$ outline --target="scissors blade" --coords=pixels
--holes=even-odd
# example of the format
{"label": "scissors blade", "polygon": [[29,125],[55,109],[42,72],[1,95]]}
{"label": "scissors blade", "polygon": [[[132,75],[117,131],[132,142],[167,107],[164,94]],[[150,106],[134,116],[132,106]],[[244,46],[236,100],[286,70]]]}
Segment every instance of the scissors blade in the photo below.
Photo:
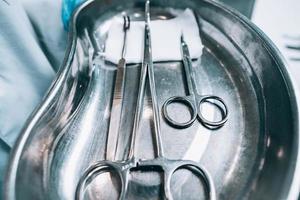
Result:
{"label": "scissors blade", "polygon": [[109,160],[115,160],[117,148],[121,122],[122,114],[124,91],[126,66],[126,61],[123,57],[119,62],[117,68],[115,83],[113,94],[113,100],[111,108],[111,113],[109,125],[109,129],[106,147],[106,159]]}
{"label": "scissors blade", "polygon": [[185,41],[184,38],[183,34],[181,34],[181,39],[180,37],[181,41],[181,45],[182,55],[183,57],[189,59],[187,60],[191,61],[191,59],[189,51],[188,46]]}
{"label": "scissors blade", "polygon": [[184,40],[183,33],[181,36],[181,47],[183,63],[186,76],[187,83],[188,89],[189,96],[190,95],[195,95],[196,90],[197,92],[196,87],[195,76],[193,71],[192,60],[189,51],[188,46]]}

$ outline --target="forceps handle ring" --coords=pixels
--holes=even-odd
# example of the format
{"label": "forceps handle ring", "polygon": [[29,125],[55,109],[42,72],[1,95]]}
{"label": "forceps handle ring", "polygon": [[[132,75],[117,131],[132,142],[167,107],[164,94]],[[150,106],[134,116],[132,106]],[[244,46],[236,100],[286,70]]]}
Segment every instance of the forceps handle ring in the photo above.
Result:
{"label": "forceps handle ring", "polygon": [[126,162],[118,161],[100,161],[96,163],[87,169],[84,174],[79,181],[79,182],[76,189],[75,200],[83,200],[84,198],[85,191],[87,187],[96,177],[102,175],[100,174],[108,173],[112,174],[117,175],[121,183],[121,189],[118,200],[124,200],[128,189],[128,185],[129,181],[128,178],[130,171],[131,168],[134,168],[134,164],[135,164],[134,160],[127,160]]}
{"label": "forceps handle ring", "polygon": [[[176,160],[168,159],[164,157],[159,157],[149,160],[138,160],[138,169],[142,171],[146,171],[150,169],[151,170],[161,172],[163,173],[163,195],[164,199],[170,200],[174,199],[172,194],[171,187],[171,180],[176,172],[179,170],[187,170],[191,172],[200,179],[202,183],[209,200],[216,200],[216,191],[212,177],[206,169],[198,163],[194,161],[188,160]],[[178,184],[173,184],[174,187]]]}

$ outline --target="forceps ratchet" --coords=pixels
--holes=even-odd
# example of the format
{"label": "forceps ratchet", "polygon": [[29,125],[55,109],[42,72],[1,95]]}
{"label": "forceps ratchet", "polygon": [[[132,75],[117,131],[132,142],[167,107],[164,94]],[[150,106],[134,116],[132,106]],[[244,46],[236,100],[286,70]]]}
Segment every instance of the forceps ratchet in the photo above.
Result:
{"label": "forceps ratchet", "polygon": [[[228,110],[227,106],[223,100],[223,99],[217,96],[211,95],[199,95],[196,88],[196,83],[195,76],[189,51],[188,47],[186,43],[182,33],[181,38],[181,50],[185,76],[187,84],[188,94],[187,96],[175,96],[168,99],[164,103],[162,108],[164,117],[168,123],[172,126],[176,128],[186,128],[192,125],[194,121],[198,118],[200,122],[202,122],[207,128],[214,129],[218,128],[222,126],[227,122],[228,116]],[[189,108],[191,117],[189,121],[183,122],[178,122],[172,118],[168,111],[168,106],[175,103],[183,104]],[[210,103],[221,112],[221,120],[217,121],[210,121],[204,117],[201,110],[201,105],[204,103]]]}
{"label": "forceps ratchet", "polygon": [[[150,1],[147,0],[145,7],[145,27],[144,50],[144,57],[141,69],[141,73],[138,92],[137,103],[135,110],[134,122],[131,137],[130,145],[127,159],[120,161],[112,161],[108,160],[100,161],[89,168],[86,171],[79,182],[76,193],[76,199],[83,199],[84,191],[88,183],[90,182],[98,175],[109,172],[118,175],[121,183],[121,191],[119,197],[121,200],[125,199],[128,191],[129,176],[132,171],[138,171],[142,172],[151,171],[163,172],[163,198],[170,200],[174,199],[171,193],[171,179],[173,175],[177,170],[184,169],[189,170],[198,177],[205,186],[207,194],[210,200],[216,200],[216,193],[212,178],[211,177],[207,170],[196,162],[189,160],[169,159],[164,156],[162,141],[161,137],[160,120],[159,108],[157,100],[154,76],[154,70],[152,58],[151,38],[150,27]],[[138,159],[135,157],[136,137],[140,127],[140,122],[143,109],[144,98],[147,75],[149,80],[151,98],[152,102],[154,130],[154,145],[155,157],[152,159]]]}

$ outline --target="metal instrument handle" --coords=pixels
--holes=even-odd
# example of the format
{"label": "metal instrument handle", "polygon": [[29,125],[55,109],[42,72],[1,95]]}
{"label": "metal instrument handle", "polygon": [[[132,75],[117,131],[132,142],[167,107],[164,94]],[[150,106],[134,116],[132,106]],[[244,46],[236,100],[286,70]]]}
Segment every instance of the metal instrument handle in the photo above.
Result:
{"label": "metal instrument handle", "polygon": [[181,169],[184,169],[190,171],[194,174],[200,179],[202,180],[205,189],[209,200],[216,200],[216,192],[213,180],[209,173],[208,172],[204,167],[193,161],[185,160],[174,160],[170,162],[173,164],[172,168],[165,175],[165,190],[164,188],[167,197],[170,197],[166,199],[173,199],[171,192],[170,183],[171,185],[171,179],[175,172]]}
{"label": "metal instrument handle", "polygon": [[119,199],[121,200],[125,199],[128,187],[130,169],[133,168],[133,163],[130,159],[126,162],[110,161],[101,161],[96,163],[86,170],[85,172],[79,181],[79,182],[76,189],[75,198],[76,200],[80,200],[84,199],[85,190],[89,184],[90,183],[98,176],[105,173],[109,173],[117,175],[121,182],[121,192],[119,196]]}
{"label": "metal instrument handle", "polygon": [[160,157],[149,160],[140,160],[138,163],[138,167],[139,165],[141,171],[146,171],[150,170],[159,172],[163,172],[164,195],[164,199],[173,200],[173,196],[171,192],[171,181],[172,177],[176,171],[183,169],[190,171],[200,179],[204,186],[206,190],[206,192],[210,200],[216,200],[216,194],[215,187],[213,183],[213,179],[205,168],[196,162],[188,160],[176,160],[168,159],[163,157]]}
{"label": "metal instrument handle", "polygon": [[[194,96],[196,97],[190,96],[175,96],[170,98],[166,100],[162,107],[163,115],[168,124],[173,127],[179,129],[186,128],[192,125],[193,123],[196,119],[198,116],[199,121],[205,126],[210,129],[214,129],[222,127],[227,121],[228,119],[228,109],[223,99],[217,96],[209,95],[200,97]],[[169,113],[168,107],[172,104],[175,104],[173,103],[177,103],[184,104],[188,108],[191,116],[190,120],[189,120],[185,122],[179,122],[173,119]],[[218,121],[212,121],[205,118],[202,113],[200,106],[205,103],[211,103],[216,109],[218,109],[221,113],[221,119]],[[196,104],[195,105],[194,99],[195,98],[197,103],[198,102],[200,103]]]}
{"label": "metal instrument handle", "polygon": [[[200,122],[205,126],[210,129],[214,129],[222,127],[227,121],[228,119],[228,109],[223,99],[217,96],[210,95],[206,95],[199,98],[196,98],[199,103],[197,108],[198,112],[197,116],[198,116]],[[201,105],[206,102],[211,104],[217,109],[221,112],[221,119],[218,121],[207,120],[203,115],[201,109]]]}
{"label": "metal instrument handle", "polygon": [[[190,98],[188,98],[192,96],[175,96],[166,100],[162,107],[163,115],[168,124],[175,128],[182,129],[182,128],[186,128],[192,125],[195,120],[196,120],[197,116],[197,105],[195,105],[194,101],[194,97]],[[171,104],[175,104],[173,103],[179,103],[183,104],[188,107],[191,116],[189,121],[184,122],[178,122],[172,118],[170,114],[169,113],[168,108]]]}
{"label": "metal instrument handle", "polygon": [[[127,44],[127,31],[129,30],[130,26],[130,17],[128,16],[123,16],[124,21],[123,28],[124,33],[122,53],[121,54],[121,58],[118,63],[117,68],[113,93],[111,111],[111,115],[110,119],[107,139],[106,144],[106,152],[105,159],[108,160],[115,160],[117,148],[119,140],[120,129],[124,100],[123,102],[124,96],[125,83],[126,75],[126,61],[125,56]],[[121,104],[120,108],[116,105]]]}
{"label": "metal instrument handle", "polygon": [[[107,140],[106,145],[106,154],[105,159],[108,160],[114,160],[116,155],[117,148],[121,122],[124,100],[123,102],[124,94],[125,83],[126,73],[126,61],[123,57],[119,61],[117,68],[115,79],[115,85],[113,91],[112,103],[111,108],[111,113],[108,132]],[[117,105],[121,104],[121,106]]]}

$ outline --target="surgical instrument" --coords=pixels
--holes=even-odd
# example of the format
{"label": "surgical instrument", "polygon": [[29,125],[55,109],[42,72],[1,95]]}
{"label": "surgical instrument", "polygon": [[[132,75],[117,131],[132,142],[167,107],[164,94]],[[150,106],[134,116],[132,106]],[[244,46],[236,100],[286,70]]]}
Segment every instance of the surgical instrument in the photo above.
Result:
{"label": "surgical instrument", "polygon": [[[134,170],[143,172],[149,170],[164,172],[164,177],[163,181],[164,187],[164,193],[163,195],[164,199],[173,199],[170,186],[171,184],[171,178],[176,171],[182,169],[190,170],[200,178],[205,185],[206,190],[210,200],[216,200],[216,195],[215,188],[212,179],[206,169],[201,166],[196,162],[188,160],[172,160],[165,157],[164,154],[162,145],[160,124],[159,109],[156,95],[156,91],[154,77],[154,69],[152,59],[151,37],[150,28],[150,12],[149,7],[150,1],[146,0],[145,13],[146,17],[145,22],[144,57],[142,65],[138,96],[134,119],[134,123],[131,137],[130,150],[127,159],[122,161],[111,161],[107,160],[99,162],[87,169],[79,183],[77,189],[76,197],[79,199],[83,198],[85,188],[89,182],[98,175],[108,172],[115,173],[118,175],[121,181],[121,191],[119,199],[125,199],[128,188],[129,178],[130,172]],[[135,158],[136,137],[140,127],[140,121],[142,114],[147,74],[149,81],[153,112],[154,132],[155,159],[139,159]]]}
{"label": "surgical instrument", "polygon": [[[167,122],[172,126],[176,128],[186,128],[192,125],[194,121],[198,118],[200,122],[201,122],[208,128],[214,129],[223,126],[226,122],[228,118],[228,110],[226,105],[222,98],[212,95],[199,95],[196,88],[196,83],[195,76],[189,51],[188,47],[184,39],[182,33],[181,38],[181,47],[184,70],[187,83],[188,92],[188,96],[175,96],[168,99],[165,102],[162,109],[163,111],[163,115]],[[173,119],[172,118],[167,109],[169,105],[174,103],[178,103],[183,104],[189,108],[191,116],[190,120],[186,122],[178,122]],[[201,105],[204,103],[208,103],[212,104],[216,108],[220,110],[222,116],[221,120],[217,121],[210,121],[204,117],[201,110]]]}
{"label": "surgical instrument", "polygon": [[112,102],[110,122],[106,146],[107,149],[106,154],[106,159],[109,160],[113,160],[115,159],[116,149],[118,142],[119,131],[121,124],[121,119],[122,115],[124,91],[126,74],[126,61],[125,57],[127,44],[127,32],[130,28],[130,17],[128,16],[123,16],[124,23],[123,26],[124,37],[123,38],[123,44],[121,58],[118,63],[116,72],[115,83],[113,93],[113,98]]}

